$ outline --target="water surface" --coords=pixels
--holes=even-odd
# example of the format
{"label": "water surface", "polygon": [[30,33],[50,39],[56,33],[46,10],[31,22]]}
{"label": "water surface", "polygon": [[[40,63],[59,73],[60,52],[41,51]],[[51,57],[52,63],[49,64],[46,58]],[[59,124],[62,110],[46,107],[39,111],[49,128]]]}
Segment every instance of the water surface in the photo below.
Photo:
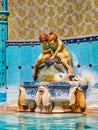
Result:
{"label": "water surface", "polygon": [[98,116],[87,116],[79,114],[43,114],[27,113],[16,113],[12,114],[8,113],[10,114],[0,114],[0,130],[98,130]]}

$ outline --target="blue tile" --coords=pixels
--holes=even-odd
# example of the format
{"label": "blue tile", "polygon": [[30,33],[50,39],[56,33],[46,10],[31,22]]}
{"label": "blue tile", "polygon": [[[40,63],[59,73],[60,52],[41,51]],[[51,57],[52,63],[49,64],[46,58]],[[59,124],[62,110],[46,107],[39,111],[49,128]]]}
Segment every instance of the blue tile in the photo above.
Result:
{"label": "blue tile", "polygon": [[31,66],[32,64],[32,47],[30,46],[24,46],[20,47],[20,65],[23,66]]}
{"label": "blue tile", "polygon": [[25,67],[21,69],[20,72],[20,81],[23,82],[31,82],[33,80],[32,75],[32,69],[28,67]]}
{"label": "blue tile", "polygon": [[90,61],[91,63],[96,65],[97,64],[98,66],[98,41],[93,41],[90,45]]}
{"label": "blue tile", "polygon": [[9,86],[11,85],[12,86],[19,84],[17,83],[20,83],[20,70],[18,68],[14,67],[11,67],[6,71],[7,83]]}
{"label": "blue tile", "polygon": [[89,43],[85,42],[78,44],[72,44],[68,45],[68,47],[72,57],[72,60],[76,66],[76,64],[85,65],[83,64],[87,65],[88,64],[90,59],[89,58],[90,54],[89,49],[90,51],[89,47]]}
{"label": "blue tile", "polygon": [[6,63],[9,67],[13,67],[21,65],[20,64],[20,51],[18,46],[9,46],[8,48],[7,46],[6,53]]}
{"label": "blue tile", "polygon": [[7,96],[6,92],[0,92],[0,102],[5,102],[7,98]]}
{"label": "blue tile", "polygon": [[40,54],[41,53],[42,53],[40,45],[39,45],[32,47],[32,63],[34,66],[35,62]]}

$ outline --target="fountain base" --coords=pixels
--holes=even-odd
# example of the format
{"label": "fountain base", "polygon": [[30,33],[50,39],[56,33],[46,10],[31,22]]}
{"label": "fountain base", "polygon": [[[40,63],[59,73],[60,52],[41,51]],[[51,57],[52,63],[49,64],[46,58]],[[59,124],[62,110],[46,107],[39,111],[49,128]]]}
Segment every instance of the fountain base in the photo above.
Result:
{"label": "fountain base", "polygon": [[[82,90],[85,96],[86,94],[86,89],[88,88],[88,84],[85,82],[80,82],[76,81],[78,82],[48,82],[48,86],[50,93],[52,97],[52,101],[51,99],[52,104],[52,108],[51,112],[48,113],[64,113],[73,112],[73,110],[69,104],[70,101],[68,100],[68,96],[70,89],[71,88],[77,86],[79,86]],[[28,83],[27,82],[23,83],[23,85],[24,89],[25,87],[27,97],[29,97],[31,99],[35,100],[35,96],[37,92],[38,88],[38,83],[32,82]],[[37,111],[39,110],[36,111],[36,110],[38,108],[32,107],[36,109],[35,110],[32,109],[32,111],[38,113],[36,112],[41,113],[45,113],[47,112],[43,111],[43,107],[42,106],[41,111]]]}

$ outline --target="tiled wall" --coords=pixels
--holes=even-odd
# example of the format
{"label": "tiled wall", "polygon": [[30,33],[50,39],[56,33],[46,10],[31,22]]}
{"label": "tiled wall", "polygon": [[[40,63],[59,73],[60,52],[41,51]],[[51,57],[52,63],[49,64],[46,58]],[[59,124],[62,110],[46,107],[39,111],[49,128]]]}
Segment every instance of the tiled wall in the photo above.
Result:
{"label": "tiled wall", "polygon": [[37,40],[40,34],[45,32],[46,33],[53,31],[61,38],[80,37],[91,35],[97,35],[98,33],[98,0],[8,0],[8,8],[9,14],[8,23],[8,39],[11,40]]}
{"label": "tiled wall", "polygon": [[6,2],[8,1],[5,0],[0,0],[0,102],[2,102],[6,101],[7,96],[6,85],[6,48],[7,34],[7,18],[8,14],[7,10],[7,6]]}
{"label": "tiled wall", "polygon": [[[75,41],[71,39],[67,41],[67,47],[71,54],[76,75],[84,76],[89,82],[90,85],[87,93],[88,100],[97,100],[98,96],[98,61],[98,57],[97,59],[98,53],[98,36],[95,38],[97,39],[88,38],[85,40],[87,38],[80,39],[80,37],[89,36],[91,36],[98,35],[98,4],[98,0],[8,0],[8,9],[9,13],[8,24],[8,46],[6,49],[7,73],[8,99],[9,97],[13,98],[12,92],[17,98],[18,91],[15,91],[18,89],[20,82],[32,82],[33,80],[32,76],[34,63],[41,51],[41,50],[40,46],[36,44],[37,45],[32,46],[32,44],[36,40],[38,40],[39,35],[42,33],[47,33],[52,31],[56,33],[61,39],[72,38],[78,37],[79,39]],[[31,43],[29,45],[28,42],[31,39]],[[16,43],[14,45],[13,42],[15,39]],[[23,42],[18,42],[20,40]],[[25,40],[27,40],[26,44]]]}
{"label": "tiled wall", "polygon": [[[6,63],[7,67],[6,73],[7,71],[7,85],[8,89],[7,98],[10,99],[16,98],[16,100],[18,96],[18,92],[19,84],[22,82],[30,82],[34,81],[32,77],[33,72],[33,68],[35,61],[41,52],[41,49],[38,41],[30,41],[32,42],[26,41],[20,41],[22,42],[16,41],[8,41],[7,44],[6,53],[7,57],[6,58],[7,62]],[[64,40],[64,43],[66,43],[66,46],[69,51],[71,55],[74,68],[77,76],[79,75],[80,77],[85,79],[89,84],[89,88],[88,86],[87,93],[86,97],[89,103],[90,102],[92,103],[90,104],[95,104],[96,101],[98,106],[97,98],[98,100],[98,50],[98,36],[95,37],[86,37],[84,38]]]}
{"label": "tiled wall", "polygon": [[[7,84],[9,85],[16,86],[20,84],[20,82],[32,82],[33,80],[32,75],[33,71],[33,67],[37,58],[41,52],[41,48],[39,44],[39,42],[31,43],[33,42],[28,42],[24,41],[20,43],[21,42],[9,42],[11,41],[7,42],[7,45],[9,45],[6,49],[7,61],[6,66],[7,64]],[[94,37],[84,38],[78,39],[74,39],[64,40],[64,43],[66,43],[66,47],[67,47],[72,57],[73,64],[75,69],[76,75],[81,75],[82,71],[84,70],[90,74],[90,70],[91,72],[93,71],[96,73],[98,70],[98,60],[97,55],[98,57],[98,50],[97,52],[98,46],[98,36]],[[80,39],[80,43],[79,41]],[[20,45],[21,43],[21,47]],[[89,78],[88,76],[87,78]],[[90,40],[91,39],[93,40]],[[87,70],[89,71],[86,71]]]}

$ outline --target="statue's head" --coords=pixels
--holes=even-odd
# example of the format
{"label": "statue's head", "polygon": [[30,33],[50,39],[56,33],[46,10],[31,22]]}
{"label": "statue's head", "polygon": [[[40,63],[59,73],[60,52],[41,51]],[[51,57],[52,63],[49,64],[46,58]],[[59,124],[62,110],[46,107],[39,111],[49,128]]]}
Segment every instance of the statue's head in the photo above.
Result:
{"label": "statue's head", "polygon": [[46,34],[41,34],[39,37],[39,41],[42,43],[48,41],[48,35]]}
{"label": "statue's head", "polygon": [[21,94],[25,94],[26,92],[24,87],[20,86],[19,89],[19,93]]}
{"label": "statue's head", "polygon": [[75,96],[83,91],[78,87],[76,87],[75,94]]}
{"label": "statue's head", "polygon": [[45,91],[45,87],[44,86],[40,86],[38,89],[38,91],[40,95],[44,95],[43,94]]}
{"label": "statue's head", "polygon": [[20,93],[24,93],[25,92],[24,83],[20,83],[19,87],[19,91]]}
{"label": "statue's head", "polygon": [[48,37],[48,41],[51,42],[52,41],[56,41],[57,39],[57,35],[54,33],[49,33]]}

